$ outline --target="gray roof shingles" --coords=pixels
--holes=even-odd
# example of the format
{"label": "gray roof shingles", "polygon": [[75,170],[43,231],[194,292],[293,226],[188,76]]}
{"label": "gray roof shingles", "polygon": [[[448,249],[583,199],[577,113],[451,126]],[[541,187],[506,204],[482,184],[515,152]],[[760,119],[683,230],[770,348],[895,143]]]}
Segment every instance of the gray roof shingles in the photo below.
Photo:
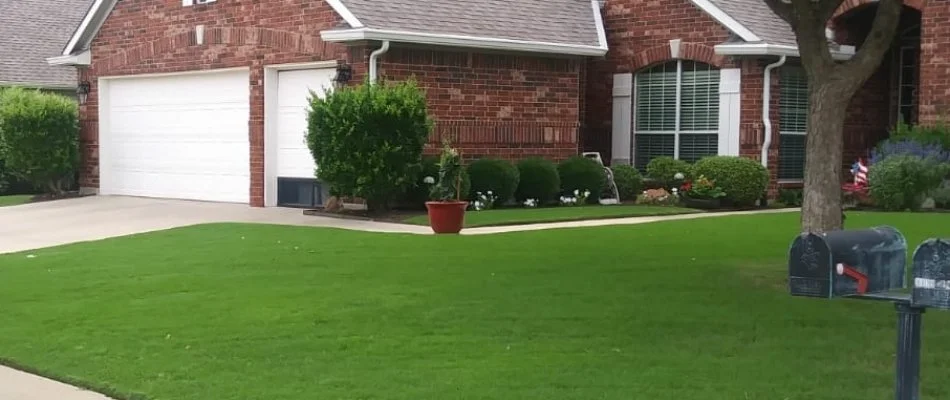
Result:
{"label": "gray roof shingles", "polygon": [[788,23],[775,14],[763,0],[709,0],[715,5],[761,39],[765,43],[777,45],[784,45],[797,46],[795,35]]}
{"label": "gray roof shingles", "polygon": [[91,5],[93,0],[0,0],[0,85],[16,84],[26,86],[50,88],[70,88],[76,86],[77,77],[75,68],[67,66],[49,66],[45,58],[59,56]]}
{"label": "gray roof shingles", "polygon": [[424,33],[448,34],[596,47],[600,44],[591,0],[477,0],[463,1],[443,0],[439,1],[423,0],[342,0],[343,4],[368,28]]}

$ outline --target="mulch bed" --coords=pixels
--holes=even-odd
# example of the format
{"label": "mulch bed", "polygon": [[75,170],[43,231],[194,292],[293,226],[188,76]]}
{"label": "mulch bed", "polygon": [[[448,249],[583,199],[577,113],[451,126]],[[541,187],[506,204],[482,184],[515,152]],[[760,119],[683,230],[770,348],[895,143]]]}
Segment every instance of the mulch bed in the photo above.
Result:
{"label": "mulch bed", "polygon": [[86,196],[82,195],[77,191],[73,192],[68,192],[61,195],[45,194],[41,194],[35,195],[30,199],[29,203],[33,203],[50,201],[68,199],[84,197]]}
{"label": "mulch bed", "polygon": [[385,214],[373,214],[365,210],[343,210],[335,212],[330,212],[323,209],[307,209],[303,211],[304,215],[356,220],[395,223],[402,223],[405,219],[426,214],[426,211],[408,210],[392,210]]}

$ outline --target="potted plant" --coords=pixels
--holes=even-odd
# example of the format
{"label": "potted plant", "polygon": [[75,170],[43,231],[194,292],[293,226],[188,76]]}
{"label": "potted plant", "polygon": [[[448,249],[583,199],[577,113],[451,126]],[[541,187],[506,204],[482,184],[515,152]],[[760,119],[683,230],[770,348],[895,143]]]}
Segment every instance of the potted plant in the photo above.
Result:
{"label": "potted plant", "polygon": [[430,226],[436,234],[456,234],[460,232],[463,226],[465,213],[469,202],[461,200],[461,195],[463,166],[459,152],[447,143],[443,147],[438,164],[439,170],[437,180],[427,176],[427,181],[434,183],[430,195],[431,201],[426,202]]}
{"label": "potted plant", "polygon": [[714,181],[710,180],[701,174],[695,181],[691,182],[688,181],[681,186],[681,197],[684,205],[690,208],[703,209],[717,209],[721,207],[721,199],[727,195],[720,187],[716,186]]}

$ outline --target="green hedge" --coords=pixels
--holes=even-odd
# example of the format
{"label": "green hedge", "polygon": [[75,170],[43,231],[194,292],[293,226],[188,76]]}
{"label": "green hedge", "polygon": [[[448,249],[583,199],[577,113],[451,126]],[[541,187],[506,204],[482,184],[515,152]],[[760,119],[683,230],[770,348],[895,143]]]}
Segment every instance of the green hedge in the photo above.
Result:
{"label": "green hedge", "polygon": [[884,209],[893,211],[916,210],[920,208],[925,197],[929,195],[940,187],[950,168],[947,164],[941,164],[913,156],[891,156],[874,165],[869,171],[869,194],[875,205]]}
{"label": "green hedge", "polygon": [[562,161],[558,166],[558,172],[560,180],[561,193],[568,196],[572,196],[575,191],[583,192],[588,191],[590,192],[588,199],[588,203],[595,203],[600,199],[606,184],[607,176],[603,166],[598,162],[586,157],[580,156],[575,156]]}
{"label": "green hedge", "polygon": [[9,88],[0,91],[0,157],[3,161],[3,167],[0,176],[2,186],[7,186],[12,183],[11,175],[24,180],[34,187],[42,189],[58,195],[68,190],[74,179],[79,161],[79,132],[78,107],[76,102],[61,95],[19,88]]}
{"label": "green hedge", "polygon": [[629,165],[618,165],[611,168],[618,191],[620,196],[620,200],[625,201],[635,201],[642,191],[644,186],[643,179],[639,171],[635,168]]}
{"label": "green hedge", "polygon": [[509,200],[512,199],[520,181],[520,174],[518,168],[508,161],[495,158],[484,158],[472,162],[468,167],[468,172],[471,182],[469,193],[472,200],[476,199],[477,192],[488,193],[490,190],[497,199],[495,205],[502,205]]}
{"label": "green hedge", "polygon": [[545,204],[549,203],[558,197],[558,193],[560,189],[560,178],[557,167],[553,162],[542,158],[535,157],[522,160],[517,165],[519,171],[520,179],[518,187],[515,194],[516,200],[520,203],[530,198],[539,200],[540,204]]}
{"label": "green hedge", "polygon": [[689,163],[685,161],[666,156],[653,158],[647,165],[646,170],[647,176],[652,179],[661,182],[667,188],[678,185],[678,183],[675,177],[677,173],[683,174],[685,180],[690,179],[693,175],[693,166]]}
{"label": "green hedge", "polygon": [[383,83],[337,89],[322,96],[311,95],[307,142],[318,168],[318,178],[329,184],[334,194],[365,198],[370,211],[381,211],[387,209],[393,199],[415,183],[424,145],[432,128],[424,92],[412,81],[389,84]]}
{"label": "green hedge", "polygon": [[693,175],[702,176],[714,181],[717,186],[721,187],[726,194],[726,199],[736,206],[750,206],[763,197],[767,189],[769,181],[769,174],[766,168],[756,161],[749,158],[733,156],[714,156],[701,159],[693,167]]}

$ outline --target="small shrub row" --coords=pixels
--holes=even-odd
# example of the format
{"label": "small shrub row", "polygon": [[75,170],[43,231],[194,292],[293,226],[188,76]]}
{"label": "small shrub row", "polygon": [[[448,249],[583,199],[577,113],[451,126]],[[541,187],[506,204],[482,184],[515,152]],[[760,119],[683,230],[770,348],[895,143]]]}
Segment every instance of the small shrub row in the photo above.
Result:
{"label": "small shrub row", "polygon": [[926,196],[936,192],[944,185],[945,179],[950,171],[950,164],[938,162],[932,159],[926,159],[912,155],[899,155],[889,157],[869,168],[869,193],[875,205],[886,210],[894,211],[915,210],[920,208]]}
{"label": "small shrub row", "polygon": [[681,160],[676,160],[671,157],[658,157],[651,160],[646,167],[648,182],[641,181],[644,188],[649,189],[663,189],[678,188],[685,182],[700,177],[712,182],[724,192],[726,202],[736,206],[750,206],[763,197],[768,187],[769,177],[767,169],[753,159],[734,156],[710,156],[699,160],[693,165]]}

